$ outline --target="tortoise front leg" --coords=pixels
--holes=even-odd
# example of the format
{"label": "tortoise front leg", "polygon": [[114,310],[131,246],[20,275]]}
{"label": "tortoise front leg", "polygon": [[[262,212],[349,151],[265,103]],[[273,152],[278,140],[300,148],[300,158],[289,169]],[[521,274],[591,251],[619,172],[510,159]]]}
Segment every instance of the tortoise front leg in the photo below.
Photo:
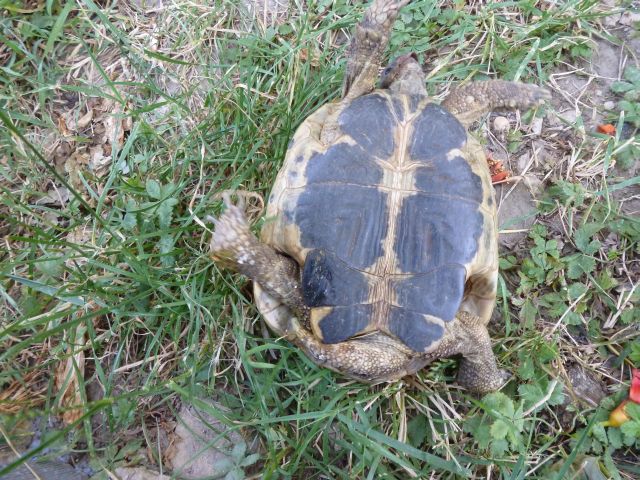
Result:
{"label": "tortoise front leg", "polygon": [[512,110],[517,109],[524,110],[541,105],[552,97],[549,91],[536,85],[497,80],[473,82],[454,88],[444,100],[441,105],[450,112],[466,127],[488,112],[499,110]]}
{"label": "tortoise front leg", "polygon": [[363,18],[357,25],[347,53],[347,66],[343,86],[343,98],[352,99],[368,93],[374,90],[385,51],[388,45],[392,27],[400,9],[412,0],[374,0],[365,13]]}
{"label": "tortoise front leg", "polygon": [[[211,257],[219,264],[243,274],[252,280],[259,283],[266,292],[278,299],[303,321],[308,318],[309,310],[303,300],[300,283],[299,268],[296,262],[292,259],[279,253],[270,246],[260,242],[250,230],[249,225],[242,209],[232,203],[227,193],[224,197],[226,209],[218,219],[214,220],[216,228],[210,246]],[[283,325],[283,334],[288,329]]]}

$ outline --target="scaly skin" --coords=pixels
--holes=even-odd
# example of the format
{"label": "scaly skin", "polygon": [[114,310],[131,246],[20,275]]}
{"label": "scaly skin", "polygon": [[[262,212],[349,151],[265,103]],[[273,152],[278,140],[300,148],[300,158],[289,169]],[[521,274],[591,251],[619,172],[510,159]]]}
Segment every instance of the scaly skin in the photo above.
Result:
{"label": "scaly skin", "polygon": [[259,241],[250,230],[243,210],[231,202],[229,195],[224,194],[225,211],[215,222],[216,229],[210,244],[210,250],[213,260],[220,265],[239,272],[259,283],[270,294],[279,299],[293,311],[304,323],[308,323],[309,310],[303,301],[299,278],[299,267],[292,259],[277,252],[271,247]]}
{"label": "scaly skin", "polygon": [[343,87],[343,99],[353,99],[366,94],[374,90],[385,51],[388,45],[392,27],[400,9],[411,1],[409,0],[374,0],[365,13],[363,18],[357,26],[347,53],[347,65]]}
{"label": "scaly skin", "polygon": [[503,110],[513,110],[517,109],[525,111],[533,107],[539,106],[551,98],[549,91],[534,85],[498,80],[472,82],[455,88],[444,100],[441,105],[451,113],[455,115],[462,124],[467,127],[483,115],[492,111]]}

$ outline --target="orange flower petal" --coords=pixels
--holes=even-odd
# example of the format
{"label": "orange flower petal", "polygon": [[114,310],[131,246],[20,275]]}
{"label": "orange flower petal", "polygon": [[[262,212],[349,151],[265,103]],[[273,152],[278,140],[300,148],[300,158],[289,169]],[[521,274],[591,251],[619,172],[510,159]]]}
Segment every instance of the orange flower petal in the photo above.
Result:
{"label": "orange flower petal", "polygon": [[597,131],[600,133],[611,135],[615,135],[616,129],[614,125],[610,124],[601,124],[597,126]]}
{"label": "orange flower petal", "polygon": [[632,369],[632,373],[631,386],[629,394],[629,399],[636,403],[640,403],[640,369],[636,369]]}
{"label": "orange flower petal", "polygon": [[509,177],[509,172],[507,171],[502,171],[491,176],[492,183],[496,183],[504,180]]}
{"label": "orange flower petal", "polygon": [[625,413],[625,406],[629,400],[624,400],[611,412],[607,423],[609,427],[610,426],[615,427],[619,427],[623,424],[629,420],[629,416]]}

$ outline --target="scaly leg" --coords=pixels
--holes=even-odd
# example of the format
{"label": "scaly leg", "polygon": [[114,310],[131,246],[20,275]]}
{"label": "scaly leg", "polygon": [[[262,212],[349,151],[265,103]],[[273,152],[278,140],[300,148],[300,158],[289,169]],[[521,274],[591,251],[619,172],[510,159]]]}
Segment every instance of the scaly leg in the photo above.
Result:
{"label": "scaly leg", "polygon": [[[216,262],[228,268],[238,271],[261,285],[264,290],[275,298],[280,299],[301,321],[306,322],[310,311],[303,300],[300,282],[299,267],[294,260],[279,253],[271,247],[259,241],[251,231],[242,209],[232,204],[228,194],[223,197],[226,208],[220,218],[214,221],[216,228],[210,246],[211,255]],[[282,326],[282,333],[288,333],[289,326]]]}
{"label": "scaly leg", "polygon": [[347,53],[347,67],[343,87],[343,98],[352,99],[371,92],[375,87],[384,53],[388,45],[392,27],[400,9],[412,0],[374,0],[365,13],[363,18],[357,25]]}
{"label": "scaly leg", "polygon": [[338,372],[346,376],[363,382],[372,383],[390,382],[414,373],[427,363],[423,356],[418,356],[395,338],[379,332],[350,339],[344,342],[333,344],[325,344],[303,328],[295,328],[297,335],[290,340],[303,350],[314,363]]}
{"label": "scaly leg", "polygon": [[481,318],[463,311],[459,311],[456,322],[451,328],[450,337],[442,343],[432,355],[437,358],[458,354],[462,354],[462,359],[459,364],[457,382],[470,391],[482,394],[497,390],[503,386],[511,376],[507,371],[498,368],[496,359],[491,347],[491,341],[486,327]]}
{"label": "scaly leg", "polygon": [[551,98],[549,91],[536,85],[497,80],[473,82],[457,87],[445,98],[441,105],[451,113],[466,127],[488,112],[499,110],[512,110],[517,109],[524,110],[541,105]]}

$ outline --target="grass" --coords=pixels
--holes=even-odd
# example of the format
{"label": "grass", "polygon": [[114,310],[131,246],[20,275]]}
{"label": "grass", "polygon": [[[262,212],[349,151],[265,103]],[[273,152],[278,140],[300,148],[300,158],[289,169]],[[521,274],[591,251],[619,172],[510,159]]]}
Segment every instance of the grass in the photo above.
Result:
{"label": "grass", "polygon": [[[206,255],[210,236],[205,217],[221,211],[220,192],[241,189],[267,196],[296,126],[320,105],[339,96],[344,65],[343,45],[364,7],[339,1],[294,5],[274,18],[237,2],[176,2],[154,10],[131,3],[50,2],[0,3],[0,232],[4,240],[0,256],[0,440],[28,458],[45,455],[88,464],[102,479],[120,465],[156,464],[163,458],[162,437],[182,402],[198,406],[259,443],[259,460],[235,471],[266,478],[575,478],[584,462],[592,461],[610,478],[639,478],[638,435],[600,425],[627,390],[630,365],[640,362],[638,342],[639,221],[633,202],[640,176],[613,166],[640,143],[625,108],[614,108],[605,119],[618,126],[616,137],[594,133],[585,114],[574,123],[558,120],[557,103],[568,97],[556,79],[588,63],[601,38],[616,39],[603,24],[604,16],[632,4],[607,7],[596,1],[481,3],[415,1],[403,11],[391,41],[392,52],[414,51],[432,68],[427,89],[439,99],[455,81],[492,76],[553,85],[556,102],[546,109],[541,138],[552,159],[531,167],[544,186],[528,236],[502,255],[499,299],[493,331],[496,356],[516,376],[503,391],[479,399],[454,385],[456,361],[448,358],[397,384],[365,387],[315,366],[290,344],[265,336],[245,278],[217,269]],[[527,115],[506,143],[489,135],[487,147],[510,153],[512,161],[538,146]],[[607,397],[599,407],[570,399],[581,396],[566,373],[578,365],[605,386]],[[250,196],[249,214],[259,228],[261,201]],[[225,412],[202,403],[208,397],[229,408]],[[633,87],[617,87],[633,103]]]}

